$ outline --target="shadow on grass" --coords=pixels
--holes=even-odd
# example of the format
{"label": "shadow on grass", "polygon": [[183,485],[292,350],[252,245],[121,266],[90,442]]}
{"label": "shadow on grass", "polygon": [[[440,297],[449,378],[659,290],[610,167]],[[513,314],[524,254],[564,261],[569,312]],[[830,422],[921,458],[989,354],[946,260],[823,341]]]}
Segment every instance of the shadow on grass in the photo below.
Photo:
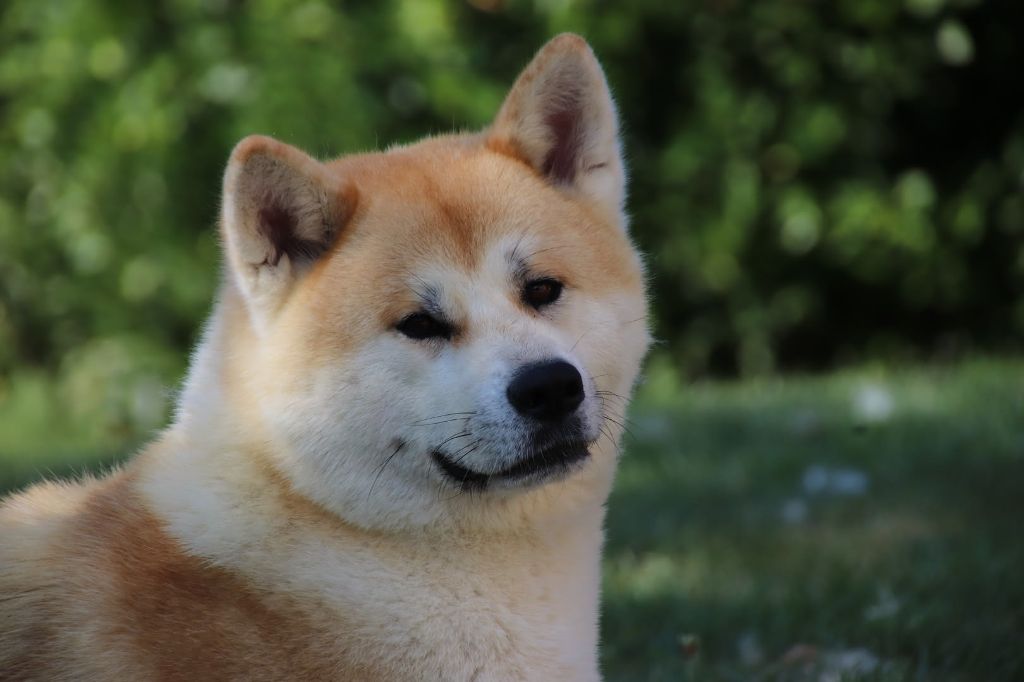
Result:
{"label": "shadow on grass", "polygon": [[[821,379],[773,390],[707,387],[672,405],[646,406],[635,413],[634,431],[609,508],[602,632],[604,669],[610,680],[699,679],[703,680],[808,679],[780,661],[800,643],[803,652],[868,651],[878,662],[872,673],[841,679],[1015,680],[1024,675],[1024,580],[1024,545],[1019,538],[1024,509],[1024,414],[1019,385],[1009,380],[988,383],[980,401],[969,377],[961,377],[923,401],[920,388],[890,388],[897,409],[883,419],[866,420],[851,410],[844,391]],[[700,654],[687,657],[679,647],[681,636],[699,636]],[[858,483],[832,490],[828,478]]]}

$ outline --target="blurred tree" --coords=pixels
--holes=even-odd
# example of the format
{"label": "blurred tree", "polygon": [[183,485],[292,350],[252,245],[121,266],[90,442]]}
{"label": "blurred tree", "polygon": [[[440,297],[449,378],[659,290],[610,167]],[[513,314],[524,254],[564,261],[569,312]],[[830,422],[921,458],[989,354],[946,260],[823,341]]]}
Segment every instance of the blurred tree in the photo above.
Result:
{"label": "blurred tree", "polygon": [[[1019,348],[1024,325],[1024,88],[1019,87],[1024,4],[1014,0],[844,0],[820,4],[790,0],[614,3],[596,0],[319,2],[187,0],[134,3],[94,0],[7,0],[0,11],[0,378],[0,406],[23,374],[53,376],[63,400],[84,402],[81,419],[119,429],[148,428],[159,421],[159,386],[174,381],[206,309],[217,277],[215,222],[220,176],[230,147],[246,133],[266,132],[325,157],[488,122],[519,67],[553,33],[569,29],[586,35],[606,66],[622,111],[632,176],[633,230],[649,257],[659,336],[678,366],[690,373],[757,373],[779,368],[818,367],[865,357]],[[120,402],[88,399],[103,380],[137,387],[139,397]]]}

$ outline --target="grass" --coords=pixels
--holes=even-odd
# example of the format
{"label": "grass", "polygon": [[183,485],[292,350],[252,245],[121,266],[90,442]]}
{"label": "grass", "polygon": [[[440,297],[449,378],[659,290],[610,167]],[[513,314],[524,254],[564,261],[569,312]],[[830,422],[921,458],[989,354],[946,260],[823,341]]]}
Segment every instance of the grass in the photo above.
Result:
{"label": "grass", "polygon": [[[898,371],[866,369],[817,378],[679,385],[667,369],[655,365],[634,406],[622,469],[609,508],[602,629],[602,665],[609,680],[811,681],[868,680],[991,681],[1024,679],[1024,455],[1024,361],[977,361],[957,368]],[[74,434],[62,433],[43,449],[48,434],[30,435],[31,415],[7,409],[0,416],[0,433],[8,445],[0,449],[0,490],[21,486],[47,472],[62,474],[107,461],[98,455],[73,455]]]}
{"label": "grass", "polygon": [[634,405],[632,436],[609,508],[603,623],[603,668],[611,680],[1024,680],[1024,402],[1024,362],[975,362],[956,369],[893,372],[864,370],[817,378],[678,387],[668,374],[656,372]]}

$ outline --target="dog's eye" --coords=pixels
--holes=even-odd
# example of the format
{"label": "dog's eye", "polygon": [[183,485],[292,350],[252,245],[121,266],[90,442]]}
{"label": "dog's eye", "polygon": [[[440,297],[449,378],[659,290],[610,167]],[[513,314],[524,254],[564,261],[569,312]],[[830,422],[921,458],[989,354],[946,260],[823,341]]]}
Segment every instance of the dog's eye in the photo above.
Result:
{"label": "dog's eye", "polygon": [[562,292],[563,287],[562,283],[554,279],[547,278],[530,281],[526,284],[523,290],[522,295],[524,302],[536,309],[553,303],[558,300]]}
{"label": "dog's eye", "polygon": [[395,327],[398,331],[409,338],[418,340],[432,338],[450,339],[453,331],[451,325],[426,313],[420,312],[411,314],[402,319]]}

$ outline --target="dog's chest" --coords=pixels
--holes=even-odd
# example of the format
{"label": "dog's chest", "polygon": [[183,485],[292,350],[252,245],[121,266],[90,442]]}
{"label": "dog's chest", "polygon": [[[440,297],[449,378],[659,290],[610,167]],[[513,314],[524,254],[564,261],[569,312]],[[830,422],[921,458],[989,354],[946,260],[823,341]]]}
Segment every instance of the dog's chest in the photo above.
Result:
{"label": "dog's chest", "polygon": [[[597,568],[574,556],[557,557],[559,570],[536,570],[532,562],[462,561],[436,556],[416,564],[385,561],[379,557],[355,553],[320,562],[317,568],[292,574],[289,588],[308,597],[318,595],[324,607],[316,620],[327,645],[348,664],[386,672],[388,679],[402,679],[416,671],[410,679],[477,680],[596,680]],[[536,557],[542,565],[555,557]]]}

